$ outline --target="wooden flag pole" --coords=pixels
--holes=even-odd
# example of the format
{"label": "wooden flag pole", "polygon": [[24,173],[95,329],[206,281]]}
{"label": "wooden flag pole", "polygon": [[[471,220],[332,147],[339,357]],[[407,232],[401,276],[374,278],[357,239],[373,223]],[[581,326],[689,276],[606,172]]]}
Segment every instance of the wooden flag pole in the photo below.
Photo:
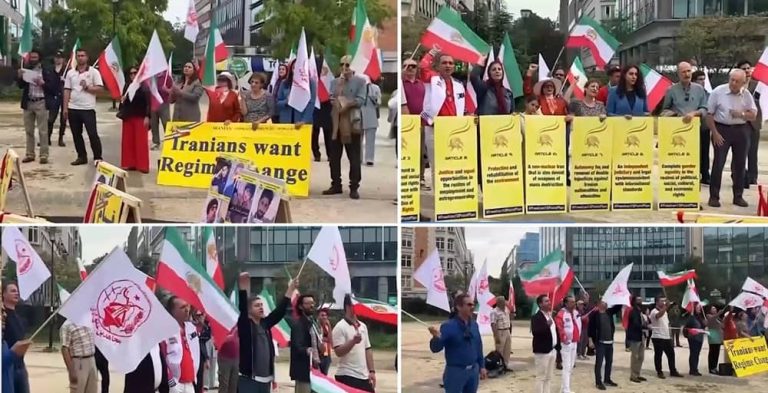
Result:
{"label": "wooden flag pole", "polygon": [[431,327],[427,323],[408,312],[402,309],[400,309],[401,312],[412,319],[426,327]]}

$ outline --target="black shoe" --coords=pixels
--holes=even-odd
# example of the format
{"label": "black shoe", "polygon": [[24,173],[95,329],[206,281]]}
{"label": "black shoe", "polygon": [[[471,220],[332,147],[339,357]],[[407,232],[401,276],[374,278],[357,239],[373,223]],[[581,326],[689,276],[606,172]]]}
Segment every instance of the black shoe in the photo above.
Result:
{"label": "black shoe", "polygon": [[27,156],[20,162],[25,163],[27,163],[35,161],[35,159],[36,158]]}
{"label": "black shoe", "polygon": [[562,370],[563,368],[562,364],[561,363],[557,363],[559,364],[556,364],[556,369],[558,370]]}
{"label": "black shoe", "polygon": [[708,178],[704,178],[699,182],[703,185],[709,185],[710,183],[710,179]]}
{"label": "black shoe", "polygon": [[641,383],[641,379],[637,378],[630,378],[630,381],[634,383]]}
{"label": "black shoe", "polygon": [[739,198],[734,198],[733,203],[734,205],[742,207],[747,207],[750,205],[741,197],[737,197]]}
{"label": "black shoe", "polygon": [[639,376],[638,379],[641,381],[647,381],[647,379],[643,377]]}
{"label": "black shoe", "polygon": [[710,198],[708,202],[708,206],[716,208],[722,207],[718,199]]}
{"label": "black shoe", "polygon": [[606,390],[606,386],[604,384],[600,383],[596,384],[597,389],[600,390]]}
{"label": "black shoe", "polygon": [[676,371],[672,372],[670,374],[671,377],[683,378],[683,376]]}
{"label": "black shoe", "polygon": [[315,162],[319,162],[321,161],[321,157],[319,156],[314,156],[314,160]]}
{"label": "black shoe", "polygon": [[708,371],[710,372],[708,373],[715,375],[719,375],[719,373],[716,369],[712,369]]}
{"label": "black shoe", "polygon": [[77,158],[75,161],[71,162],[72,167],[73,166],[84,165],[88,163],[88,162],[87,158],[85,158],[79,157],[81,158]]}
{"label": "black shoe", "polygon": [[373,167],[374,165],[374,163],[370,161],[368,163],[367,161],[365,165],[369,167]]}
{"label": "black shoe", "polygon": [[665,379],[666,378],[663,372],[657,372],[657,377],[661,379]]}
{"label": "black shoe", "polygon": [[694,372],[690,372],[689,375],[694,376],[702,376],[702,374],[697,371],[692,371]]}
{"label": "black shoe", "polygon": [[603,383],[608,386],[614,387],[618,387],[618,385],[614,382],[610,380],[606,381]]}
{"label": "black shoe", "polygon": [[58,142],[58,146],[60,147],[64,147],[66,146],[64,142],[63,138],[59,138]]}
{"label": "black shoe", "polygon": [[342,194],[343,192],[342,188],[340,187],[332,187],[328,189],[323,191],[322,194],[323,195],[329,195]]}
{"label": "black shoe", "polygon": [[360,198],[360,196],[357,190],[350,190],[349,196],[351,197],[349,198],[356,200]]}

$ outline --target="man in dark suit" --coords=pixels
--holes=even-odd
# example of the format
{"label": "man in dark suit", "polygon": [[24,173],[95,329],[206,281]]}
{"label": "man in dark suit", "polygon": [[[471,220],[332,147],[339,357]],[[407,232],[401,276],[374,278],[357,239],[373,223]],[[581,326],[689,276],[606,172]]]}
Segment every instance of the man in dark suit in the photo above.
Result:
{"label": "man in dark suit", "polygon": [[59,133],[58,146],[65,147],[63,139],[66,127],[67,120],[63,115],[62,107],[63,103],[63,95],[64,79],[68,69],[64,57],[63,50],[58,50],[54,58],[54,67],[53,71],[60,77],[60,87],[57,93],[55,107],[49,111],[48,126],[48,134],[49,146],[52,144],[51,139],[55,122],[58,116],[60,122],[59,129]]}
{"label": "man in dark suit", "polygon": [[42,67],[40,60],[40,54],[38,50],[34,49],[29,52],[24,69],[19,69],[17,75],[17,86],[23,90],[22,94],[21,105],[26,136],[26,153],[22,163],[28,163],[35,160],[35,128],[37,127],[40,144],[40,164],[48,164],[49,148],[48,123],[49,111],[55,108],[57,104],[56,98],[61,90],[60,79],[52,70]]}
{"label": "man in dark suit", "polygon": [[631,356],[630,369],[631,369],[630,382],[639,383],[647,379],[640,376],[644,359],[645,346],[643,343],[643,332],[646,324],[642,313],[642,304],[643,298],[639,296],[633,296],[632,301],[632,310],[630,311],[628,325],[626,330],[627,334],[627,338],[631,351]]}
{"label": "man in dark suit", "polygon": [[760,137],[760,133],[763,121],[762,116],[762,109],[759,104],[760,94],[757,90],[758,81],[752,79],[752,75],[753,69],[752,64],[745,60],[738,63],[737,67],[745,72],[747,77],[747,84],[746,89],[753,95],[757,108],[757,115],[755,119],[747,122],[750,131],[749,140],[749,145],[747,155],[747,169],[744,184],[744,188],[748,189],[751,184],[757,184],[758,168],[758,154]]}
{"label": "man in dark suit", "polygon": [[532,344],[534,356],[536,379],[535,392],[540,393],[549,393],[555,360],[555,346],[559,343],[559,339],[552,314],[552,305],[550,299],[547,295],[539,295],[536,300],[539,310],[531,319],[531,328],[533,336]]}
{"label": "man in dark suit", "polygon": [[318,347],[319,339],[312,318],[314,313],[315,301],[313,296],[308,294],[303,294],[298,298],[297,303],[299,309],[299,313],[298,317],[294,319],[291,331],[290,354],[290,369],[289,371],[291,380],[295,381],[295,393],[310,393],[311,391],[309,370],[311,366],[319,366],[319,360]]}
{"label": "man in dark suit", "polygon": [[[609,311],[606,302],[599,300],[597,307],[597,312],[593,312],[589,318],[589,323],[588,332],[589,338],[596,352],[596,361],[594,371],[595,375],[596,387],[600,390],[606,390],[606,386],[618,387],[618,385],[612,381],[611,375],[613,356],[613,339],[615,331],[614,316],[620,312],[621,306],[612,307]],[[603,379],[601,375],[601,370],[604,359],[605,363],[605,374]]]}
{"label": "man in dark suit", "polygon": [[161,348],[162,344],[152,349],[139,364],[135,370],[125,375],[125,381],[123,393],[169,393],[168,375],[167,366],[163,352]]}

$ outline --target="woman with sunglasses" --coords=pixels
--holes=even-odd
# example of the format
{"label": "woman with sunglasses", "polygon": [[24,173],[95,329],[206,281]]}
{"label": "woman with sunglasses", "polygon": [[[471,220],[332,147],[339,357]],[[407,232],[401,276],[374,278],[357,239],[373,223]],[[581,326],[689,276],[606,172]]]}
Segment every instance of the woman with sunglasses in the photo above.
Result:
{"label": "woman with sunglasses", "polygon": [[611,89],[608,96],[607,111],[609,116],[623,116],[629,120],[634,116],[645,116],[649,115],[645,85],[638,66],[631,65],[626,67],[622,70],[619,82],[615,89]]}
{"label": "woman with sunglasses", "polygon": [[124,170],[132,171],[137,170],[143,173],[149,173],[149,146],[147,136],[150,121],[149,117],[151,112],[148,88],[142,83],[131,100],[126,93],[130,84],[135,78],[138,72],[138,67],[130,67],[128,75],[128,81],[125,85],[123,97],[119,107],[118,116],[122,121],[121,166]]}
{"label": "woman with sunglasses", "polygon": [[289,99],[291,90],[293,86],[293,81],[294,75],[293,70],[294,60],[288,64],[285,80],[281,83],[277,92],[277,109],[278,123],[285,124],[294,124],[297,129],[306,124],[312,124],[314,111],[314,97],[316,97],[316,83],[310,79],[309,83],[310,87],[310,99],[302,110],[297,110],[289,105]]}
{"label": "woman with sunglasses", "polygon": [[209,98],[209,107],[207,117],[207,122],[222,122],[226,125],[232,122],[239,122],[241,117],[241,109],[237,92],[234,89],[234,84],[232,75],[227,72],[223,72],[217,76],[216,90],[212,92],[208,92]]}
{"label": "woman with sunglasses", "polygon": [[274,112],[274,102],[272,96],[265,90],[266,84],[266,75],[259,73],[253,73],[249,79],[250,92],[240,94],[240,102],[241,112],[244,122],[248,122],[252,124],[252,129],[256,130],[261,123],[266,123],[271,119]]}
{"label": "woman with sunglasses", "polygon": [[191,61],[185,63],[183,67],[181,83],[174,84],[171,90],[171,94],[170,99],[174,106],[172,121],[177,122],[199,122],[201,119],[200,100],[205,91],[199,80],[196,67]]}

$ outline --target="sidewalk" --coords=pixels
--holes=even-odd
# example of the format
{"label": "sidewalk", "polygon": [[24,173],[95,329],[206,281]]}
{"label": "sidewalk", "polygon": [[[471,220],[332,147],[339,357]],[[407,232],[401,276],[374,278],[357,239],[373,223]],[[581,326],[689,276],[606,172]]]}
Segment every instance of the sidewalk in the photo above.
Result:
{"label": "sidewalk", "polygon": [[[388,138],[387,110],[382,107],[380,124],[376,140],[376,162],[374,167],[363,166],[359,200],[351,200],[348,195],[348,167],[346,157],[342,157],[342,178],[345,194],[324,197],[321,192],[330,186],[330,171],[322,140],[320,149],[323,156],[321,162],[312,162],[310,193],[308,198],[296,198],[291,201],[291,210],[294,223],[321,223],[326,222],[349,223],[375,222],[380,223],[397,221],[397,208],[392,202],[397,196],[397,162],[394,151],[394,141]],[[43,165],[35,162],[22,165],[35,214],[56,222],[81,222],[96,169],[91,165],[74,167],[68,164],[76,158],[71,132],[68,128],[65,135],[66,147],[51,146],[50,153],[51,164]],[[127,184],[127,191],[142,200],[142,218],[146,221],[161,221],[191,223],[199,221],[207,191],[199,189],[163,186],[156,185],[157,167],[160,151],[150,151],[150,173],[146,175],[131,171]],[[17,103],[1,102],[0,107],[0,126],[4,131],[0,136],[0,148],[4,151],[11,146],[22,158],[25,152],[25,136],[21,112]],[[121,125],[114,112],[109,111],[110,103],[99,103],[97,118],[99,134],[102,140],[104,160],[115,165],[120,164]],[[6,212],[25,213],[22,193],[16,188],[8,194]],[[53,144],[57,142],[57,130],[54,130]],[[206,113],[208,105],[202,105],[202,114]],[[90,149],[84,132],[90,156]]]}

